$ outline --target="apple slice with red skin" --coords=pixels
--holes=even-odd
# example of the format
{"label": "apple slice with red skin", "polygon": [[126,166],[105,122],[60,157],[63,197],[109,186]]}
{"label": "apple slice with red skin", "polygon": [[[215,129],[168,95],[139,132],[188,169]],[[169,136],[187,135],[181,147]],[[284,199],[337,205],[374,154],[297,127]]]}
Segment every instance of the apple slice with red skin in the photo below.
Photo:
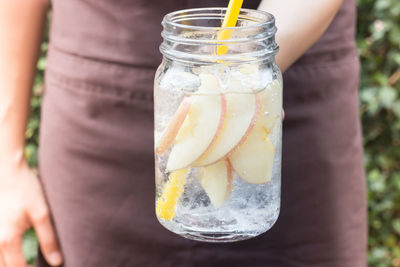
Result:
{"label": "apple slice with red skin", "polygon": [[225,96],[222,94],[212,94],[210,95],[193,95],[192,98],[190,109],[182,125],[179,130],[175,140],[175,143],[170,152],[167,164],[167,170],[171,171],[188,167],[200,157],[210,146],[214,141],[223,124],[226,110],[226,105]]}
{"label": "apple slice with red skin", "polygon": [[200,167],[199,170],[200,183],[208,196],[213,206],[217,208],[223,204],[230,196],[233,190],[233,182],[232,169],[229,162],[226,160],[221,160],[214,164],[206,167]]}
{"label": "apple slice with red skin", "polygon": [[280,83],[276,80],[264,90],[258,93],[250,94],[226,93],[227,111],[225,121],[221,131],[217,133],[217,139],[210,147],[193,165],[196,166],[205,166],[212,164],[221,159],[228,156],[233,151],[244,142],[255,124],[263,125],[264,129],[269,133],[276,123],[280,116],[282,107],[281,88]]}
{"label": "apple slice with red skin", "polygon": [[266,183],[271,180],[273,164],[275,153],[275,147],[269,138],[269,134],[280,117],[282,110],[281,87],[278,81],[276,80],[264,90],[258,93],[261,106],[255,125],[245,141],[232,152],[229,157],[229,160],[235,172],[244,180],[249,183],[256,184],[261,184]]}
{"label": "apple slice with red skin", "polygon": [[245,181],[252,184],[263,184],[269,182],[272,176],[272,171],[275,153],[275,149],[272,143],[269,139],[266,130],[262,127],[255,127],[243,144],[236,149],[229,157],[230,162],[234,171]]}
{"label": "apple slice with red skin", "polygon": [[175,139],[175,143],[168,158],[167,167],[167,171],[175,170],[191,166],[193,162],[202,156],[216,140],[217,133],[221,130],[225,119],[226,107],[226,102],[225,95],[221,94],[218,80],[216,76],[211,74],[199,74],[201,84],[197,94],[191,96],[192,100],[190,109]]}
{"label": "apple slice with red skin", "polygon": [[158,142],[156,146],[155,153],[158,154],[162,154],[166,151],[167,151],[174,141],[176,136],[178,133],[190,109],[191,103],[191,98],[189,97],[185,97],[181,103],[173,117]]}
{"label": "apple slice with red skin", "polygon": [[244,141],[254,125],[258,115],[260,107],[257,95],[252,93],[248,94],[232,93],[225,94],[226,100],[226,110],[224,124],[221,129],[217,134],[216,140],[210,147],[192,166],[206,166],[214,163],[224,158],[239,145]]}
{"label": "apple slice with red skin", "polygon": [[[190,109],[191,101],[191,97],[186,96],[183,100],[161,137],[157,142],[155,153],[158,154],[162,154],[169,149],[169,148],[173,143]],[[218,90],[219,85],[218,80],[215,75],[207,74],[200,74],[199,77],[201,81],[201,85],[198,92],[205,93],[215,93],[215,92],[219,93],[219,88]]]}

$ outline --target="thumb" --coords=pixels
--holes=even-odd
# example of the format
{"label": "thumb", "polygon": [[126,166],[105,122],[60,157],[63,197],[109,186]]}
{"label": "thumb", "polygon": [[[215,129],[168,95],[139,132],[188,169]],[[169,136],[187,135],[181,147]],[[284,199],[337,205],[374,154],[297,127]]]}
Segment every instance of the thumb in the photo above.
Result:
{"label": "thumb", "polygon": [[42,211],[32,215],[31,217],[32,223],[36,233],[42,253],[48,263],[52,266],[58,266],[63,263],[63,259],[61,251],[60,251],[57,239],[48,208],[47,207],[42,209]]}

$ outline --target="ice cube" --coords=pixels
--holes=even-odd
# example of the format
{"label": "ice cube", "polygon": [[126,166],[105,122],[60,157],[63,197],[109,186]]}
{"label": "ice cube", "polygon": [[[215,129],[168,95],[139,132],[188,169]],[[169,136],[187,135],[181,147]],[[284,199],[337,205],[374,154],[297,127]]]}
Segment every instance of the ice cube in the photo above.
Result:
{"label": "ice cube", "polygon": [[264,68],[266,69],[262,69],[258,74],[258,77],[257,82],[256,89],[262,89],[267,87],[267,85],[273,82],[273,74],[271,69],[267,68]]}
{"label": "ice cube", "polygon": [[198,76],[192,73],[185,71],[181,69],[172,68],[167,71],[162,78],[160,85],[160,90],[180,90],[187,93],[193,93],[199,88],[200,84],[200,80]]}

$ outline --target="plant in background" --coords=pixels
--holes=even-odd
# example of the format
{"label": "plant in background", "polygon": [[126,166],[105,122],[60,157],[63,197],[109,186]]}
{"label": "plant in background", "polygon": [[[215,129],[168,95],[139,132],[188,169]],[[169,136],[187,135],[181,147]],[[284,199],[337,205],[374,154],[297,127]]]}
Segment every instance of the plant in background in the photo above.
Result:
{"label": "plant in background", "polygon": [[[42,97],[44,92],[44,73],[46,65],[46,55],[48,48],[48,36],[50,13],[46,28],[44,40],[41,46],[41,52],[37,67],[37,74],[35,78],[30,106],[30,116],[25,134],[26,141],[25,152],[25,156],[29,164],[33,169],[37,169],[38,163],[38,151],[39,137],[40,115]],[[34,231],[31,229],[24,235],[23,252],[29,264],[34,264],[37,255],[38,243]]]}
{"label": "plant in background", "polygon": [[363,124],[365,155],[368,189],[369,227],[369,251],[368,258],[370,266],[384,267],[395,266],[400,266],[400,0],[359,0],[358,5],[358,32],[357,39],[362,66],[361,79],[361,112]]}

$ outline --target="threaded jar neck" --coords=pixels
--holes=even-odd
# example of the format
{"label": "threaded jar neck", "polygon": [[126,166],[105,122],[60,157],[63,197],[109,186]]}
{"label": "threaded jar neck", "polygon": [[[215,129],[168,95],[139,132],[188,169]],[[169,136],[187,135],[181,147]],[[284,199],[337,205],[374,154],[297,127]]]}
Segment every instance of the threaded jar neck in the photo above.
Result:
{"label": "threaded jar neck", "polygon": [[[274,58],[279,48],[275,41],[275,35],[276,31],[274,15],[262,11],[247,9],[241,9],[236,27],[221,27],[226,12],[226,8],[197,8],[177,11],[167,14],[162,21],[163,29],[162,36],[164,40],[160,47],[161,53],[166,57],[172,60],[204,64],[212,63],[220,61],[235,63],[242,63],[250,61],[254,61],[265,60],[269,58]],[[223,31],[229,31],[230,38],[225,40],[218,38]],[[226,53],[222,54],[217,52],[217,46],[226,46]]]}

